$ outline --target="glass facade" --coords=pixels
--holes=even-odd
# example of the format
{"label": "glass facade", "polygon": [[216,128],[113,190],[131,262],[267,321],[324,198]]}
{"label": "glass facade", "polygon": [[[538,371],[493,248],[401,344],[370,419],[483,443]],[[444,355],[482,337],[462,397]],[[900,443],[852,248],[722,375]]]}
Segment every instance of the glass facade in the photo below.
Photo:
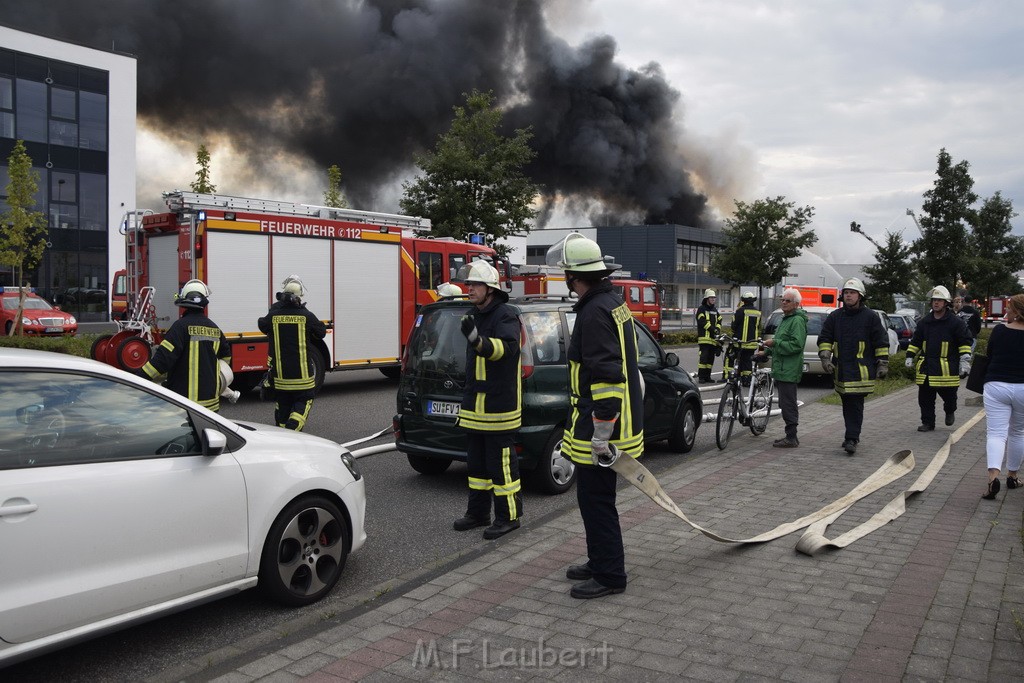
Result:
{"label": "glass facade", "polygon": [[[23,140],[37,176],[36,207],[48,220],[47,245],[39,265],[26,276],[38,293],[85,321],[106,320],[109,282],[107,234],[108,224],[108,130],[109,74],[105,71],[0,48],[0,211],[7,211],[7,160],[17,139]],[[0,285],[15,285],[13,268],[1,266]]]}

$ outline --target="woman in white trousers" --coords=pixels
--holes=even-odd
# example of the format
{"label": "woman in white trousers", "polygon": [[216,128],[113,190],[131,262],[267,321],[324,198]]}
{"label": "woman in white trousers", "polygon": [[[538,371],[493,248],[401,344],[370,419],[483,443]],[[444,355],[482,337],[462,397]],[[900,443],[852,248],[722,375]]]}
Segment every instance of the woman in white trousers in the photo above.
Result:
{"label": "woman in white trousers", "polygon": [[1024,459],[1024,294],[1017,294],[1010,298],[1005,317],[1007,323],[994,328],[988,342],[987,354],[989,361],[984,388],[984,404],[986,413],[988,486],[981,498],[993,500],[1000,489],[999,477],[1005,456],[1008,473],[1006,483],[1008,490],[1024,487],[1017,474]]}

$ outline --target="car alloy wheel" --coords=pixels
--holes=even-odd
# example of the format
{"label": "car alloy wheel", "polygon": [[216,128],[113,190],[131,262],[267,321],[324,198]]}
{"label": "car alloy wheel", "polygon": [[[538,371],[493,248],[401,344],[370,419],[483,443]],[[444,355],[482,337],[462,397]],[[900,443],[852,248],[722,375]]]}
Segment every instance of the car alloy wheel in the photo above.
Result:
{"label": "car alloy wheel", "polygon": [[329,593],[340,577],[351,545],[350,533],[347,519],[335,503],[321,496],[310,496],[293,502],[279,515],[271,529],[262,555],[258,585],[273,599],[288,606],[301,606],[313,603]]}

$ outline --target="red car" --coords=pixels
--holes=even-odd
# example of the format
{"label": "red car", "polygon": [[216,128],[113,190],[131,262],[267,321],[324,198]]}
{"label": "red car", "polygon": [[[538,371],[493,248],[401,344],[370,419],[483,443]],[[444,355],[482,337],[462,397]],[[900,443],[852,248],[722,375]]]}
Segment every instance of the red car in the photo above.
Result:
{"label": "red car", "polygon": [[[22,327],[25,335],[40,336],[72,336],[76,334],[78,326],[75,317],[56,308],[43,298],[33,293],[26,293],[22,318]],[[19,287],[4,287],[0,299],[0,317],[5,335],[9,335],[14,326],[19,304]]]}

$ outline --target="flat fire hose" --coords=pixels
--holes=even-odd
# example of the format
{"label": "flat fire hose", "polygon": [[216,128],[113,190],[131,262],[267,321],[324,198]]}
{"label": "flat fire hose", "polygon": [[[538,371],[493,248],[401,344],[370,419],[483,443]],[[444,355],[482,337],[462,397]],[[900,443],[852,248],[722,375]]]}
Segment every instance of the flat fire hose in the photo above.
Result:
{"label": "flat fire hose", "polygon": [[618,452],[613,450],[613,459],[600,461],[599,466],[610,467],[662,508],[671,513],[705,536],[718,542],[744,544],[762,543],[780,538],[804,528],[809,527],[798,543],[796,549],[810,556],[823,547],[843,547],[902,515],[904,499],[925,489],[945,463],[951,446],[985,415],[981,411],[949,438],[914,484],[868,521],[833,541],[826,539],[821,533],[857,501],[910,473],[916,465],[911,450],[902,450],[892,455],[873,473],[845,495],[813,513],[791,522],[782,524],[767,532],[745,539],[736,539],[722,536],[691,521],[661,487],[654,475],[636,459],[629,457],[618,457]]}
{"label": "flat fire hose", "polygon": [[825,529],[846,510],[844,509],[827,518],[818,521],[811,525],[798,542],[796,548],[801,553],[812,555],[822,548],[843,548],[878,528],[899,517],[905,512],[905,501],[915,494],[922,492],[927,488],[947,461],[951,447],[963,437],[966,432],[985,416],[985,411],[981,410],[966,423],[949,436],[946,441],[914,483],[895,497],[884,507],[868,520],[834,539],[829,539],[824,536]]}

